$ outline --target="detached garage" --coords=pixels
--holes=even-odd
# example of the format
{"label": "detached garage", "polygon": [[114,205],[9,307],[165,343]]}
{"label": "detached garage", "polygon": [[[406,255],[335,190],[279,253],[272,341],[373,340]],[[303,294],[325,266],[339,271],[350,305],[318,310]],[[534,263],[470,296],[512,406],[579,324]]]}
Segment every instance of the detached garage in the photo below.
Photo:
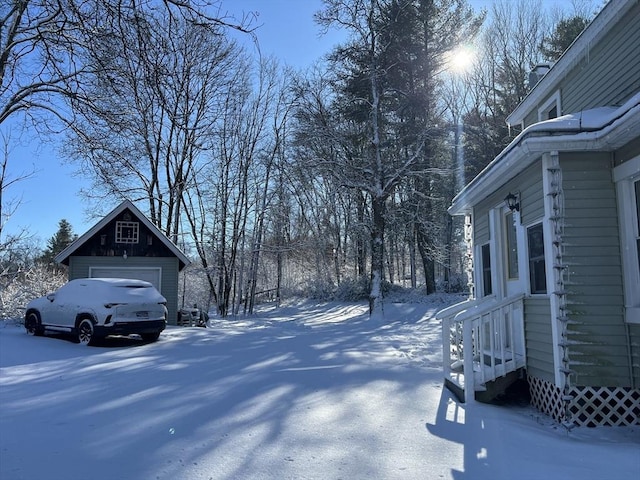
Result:
{"label": "detached garage", "polygon": [[184,253],[174,244],[127,199],[83,235],[55,257],[56,262],[68,266],[68,280],[79,278],[128,278],[144,280],[153,284],[167,300],[168,324],[176,324],[178,305],[178,273],[190,263]]}

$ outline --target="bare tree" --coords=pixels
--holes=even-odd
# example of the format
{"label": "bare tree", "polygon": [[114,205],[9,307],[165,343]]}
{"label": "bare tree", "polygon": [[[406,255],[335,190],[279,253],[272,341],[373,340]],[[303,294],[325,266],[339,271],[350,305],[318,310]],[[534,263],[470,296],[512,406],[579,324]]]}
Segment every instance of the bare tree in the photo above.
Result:
{"label": "bare tree", "polygon": [[19,207],[22,201],[20,197],[11,196],[11,189],[17,184],[30,178],[35,174],[35,170],[24,171],[17,174],[9,174],[8,165],[11,148],[11,140],[9,136],[0,133],[0,148],[2,149],[0,153],[0,258],[4,257],[5,253],[12,250],[15,246],[20,244],[25,240],[28,235],[26,229],[21,228],[7,236],[5,230],[5,226]]}
{"label": "bare tree", "polygon": [[237,47],[209,25],[196,24],[179,19],[148,15],[116,26],[117,34],[96,45],[90,54],[105,68],[95,74],[95,82],[84,88],[93,99],[91,103],[71,101],[76,120],[69,130],[70,139],[66,150],[69,157],[80,159],[82,171],[94,181],[91,189],[85,192],[89,196],[101,198],[123,197],[146,203],[152,221],[177,243],[179,234],[184,194],[201,168],[225,99],[227,85],[231,80]]}
{"label": "bare tree", "polygon": [[82,83],[86,75],[99,72],[104,65],[90,62],[86,52],[92,49],[95,42],[114,34],[110,27],[137,20],[142,15],[160,7],[160,14],[172,19],[182,19],[189,22],[250,32],[250,17],[238,22],[224,15],[212,16],[204,14],[205,1],[191,0],[22,0],[0,2],[0,125],[17,112],[22,112],[29,116],[35,115],[40,111],[49,112],[66,122],[70,120],[59,99],[68,98],[91,100],[83,95]]}
{"label": "bare tree", "polygon": [[[206,164],[185,192],[185,215],[196,250],[207,275],[211,293],[220,315],[225,316],[230,312],[230,307],[250,295],[255,295],[256,274],[262,240],[264,216],[270,200],[270,178],[277,149],[278,130],[282,114],[281,96],[283,77],[278,74],[278,65],[270,60],[262,61],[254,68],[248,58],[236,55],[235,75],[225,87],[219,119],[216,123],[215,134],[208,139],[208,152]],[[269,122],[273,122],[275,132],[269,131]],[[251,253],[245,258],[247,250]]]}
{"label": "bare tree", "polygon": [[532,67],[543,60],[539,47],[548,29],[549,22],[540,0],[532,1],[519,0],[511,2],[502,0],[493,5],[491,20],[484,30],[479,46],[480,57],[474,64],[474,68],[469,74],[467,88],[469,101],[464,116],[466,142],[465,149],[465,156],[467,160],[467,178],[473,178],[507,145],[517,132],[511,132],[507,129],[505,121],[507,115],[524,99],[530,88],[528,80]]}

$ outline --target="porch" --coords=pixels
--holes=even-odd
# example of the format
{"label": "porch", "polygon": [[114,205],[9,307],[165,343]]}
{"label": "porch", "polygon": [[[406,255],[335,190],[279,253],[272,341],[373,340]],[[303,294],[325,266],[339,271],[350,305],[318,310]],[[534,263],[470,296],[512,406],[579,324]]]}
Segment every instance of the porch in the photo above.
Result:
{"label": "porch", "polygon": [[493,382],[526,366],[523,314],[524,304],[524,294],[519,294],[499,301],[494,297],[470,300],[457,304],[438,312],[437,316],[442,322],[443,365],[445,385],[461,400],[466,403],[474,400],[476,392],[486,391],[488,382]]}

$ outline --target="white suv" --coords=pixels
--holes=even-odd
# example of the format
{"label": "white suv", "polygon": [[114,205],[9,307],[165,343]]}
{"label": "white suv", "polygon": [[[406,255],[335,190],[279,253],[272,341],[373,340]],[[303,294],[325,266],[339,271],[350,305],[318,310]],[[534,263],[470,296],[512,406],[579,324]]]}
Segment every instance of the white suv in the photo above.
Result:
{"label": "white suv", "polygon": [[32,300],[26,307],[25,320],[25,328],[30,335],[41,335],[48,331],[68,332],[77,335],[79,343],[86,345],[92,344],[95,339],[113,335],[123,335],[138,334],[146,341],[156,341],[166,326],[166,300],[151,283],[139,280],[108,278],[85,278],[73,280],[49,295]]}

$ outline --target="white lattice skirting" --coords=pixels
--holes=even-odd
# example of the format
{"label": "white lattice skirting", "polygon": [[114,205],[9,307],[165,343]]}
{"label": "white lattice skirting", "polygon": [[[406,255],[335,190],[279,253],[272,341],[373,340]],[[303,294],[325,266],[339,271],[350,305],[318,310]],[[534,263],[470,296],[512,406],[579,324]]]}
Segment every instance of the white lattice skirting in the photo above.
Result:
{"label": "white lattice skirting", "polygon": [[569,418],[565,418],[565,407],[563,401],[563,392],[556,386],[544,380],[529,376],[528,378],[532,404],[540,411],[550,416],[558,422],[569,421],[576,425],[589,427],[600,426],[621,426],[640,425],[640,390],[620,387],[572,387],[568,393],[567,399],[571,398],[568,405]]}

